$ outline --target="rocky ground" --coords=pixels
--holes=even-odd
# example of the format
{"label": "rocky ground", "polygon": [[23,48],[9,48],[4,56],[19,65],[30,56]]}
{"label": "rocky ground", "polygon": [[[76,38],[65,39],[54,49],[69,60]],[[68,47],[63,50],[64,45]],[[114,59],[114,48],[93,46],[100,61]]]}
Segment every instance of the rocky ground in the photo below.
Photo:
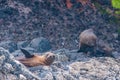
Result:
{"label": "rocky ground", "polygon": [[0,48],[0,67],[1,65],[0,72],[1,76],[0,77],[1,80],[119,80],[120,78],[120,64],[119,59],[117,59],[110,57],[91,57],[87,56],[82,53],[76,53],[76,50],[71,50],[71,51],[66,49],[62,49],[54,51],[52,52],[55,54],[56,58],[54,62],[51,66],[40,66],[27,68],[19,62],[6,50],[2,48]]}
{"label": "rocky ground", "polygon": [[[95,7],[95,8],[92,7],[88,5],[84,5],[84,6],[74,0],[70,0],[73,4],[72,8],[69,9],[66,7],[65,0],[28,0],[0,0],[0,46],[4,48],[0,48],[0,79],[5,80],[11,79],[12,80],[68,80],[119,80],[120,78],[120,61],[119,63],[120,57],[120,35],[118,31],[120,24],[119,25],[119,20],[116,18],[111,14],[110,13],[112,8],[109,0],[104,1],[100,0],[90,0],[94,3]],[[76,53],[78,46],[79,39],[78,38],[80,32],[89,28],[93,28],[95,33],[98,37],[100,39],[107,43],[114,49],[112,53],[113,54],[115,58],[107,57],[92,57],[85,55],[82,53]],[[23,65],[14,59],[17,57],[22,56],[24,56],[23,55],[19,49],[21,48],[21,47],[26,49],[32,53],[34,52],[37,54],[43,54],[47,51],[51,51],[56,54],[56,59],[54,63],[50,66],[40,66],[31,68],[27,68]]]}
{"label": "rocky ground", "polygon": [[[113,16],[109,14],[109,7],[111,8],[109,0],[103,3],[102,1],[98,0],[99,4],[98,3],[94,1],[94,2],[96,5],[96,10],[95,10],[88,5],[84,6],[83,6],[79,3],[78,3],[73,0],[73,6],[71,9],[67,9],[66,6],[65,1],[63,0],[62,1],[56,0],[51,1],[49,0],[29,0],[31,1],[23,0],[25,1],[17,0],[1,0],[0,3],[0,29],[0,41],[6,41],[10,40],[16,42],[28,40],[26,41],[30,41],[35,38],[40,37],[44,37],[48,39],[51,42],[52,46],[52,50],[54,50],[62,48],[73,49],[77,49],[78,47],[78,37],[79,33],[85,29],[92,28],[93,28],[95,32],[98,36],[101,39],[105,40],[111,44],[116,50],[120,50],[118,48],[120,43],[119,42],[117,39],[118,39],[118,34],[117,32],[119,24],[116,24],[117,20]],[[108,10],[104,10],[107,8]],[[111,43],[112,41],[112,45]]]}

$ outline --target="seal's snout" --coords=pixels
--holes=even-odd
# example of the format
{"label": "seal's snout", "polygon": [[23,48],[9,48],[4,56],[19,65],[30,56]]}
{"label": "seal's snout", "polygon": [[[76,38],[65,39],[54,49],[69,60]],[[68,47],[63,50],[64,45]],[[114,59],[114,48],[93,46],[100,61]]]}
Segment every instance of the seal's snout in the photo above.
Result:
{"label": "seal's snout", "polygon": [[54,60],[55,60],[55,55],[51,55],[50,57]]}

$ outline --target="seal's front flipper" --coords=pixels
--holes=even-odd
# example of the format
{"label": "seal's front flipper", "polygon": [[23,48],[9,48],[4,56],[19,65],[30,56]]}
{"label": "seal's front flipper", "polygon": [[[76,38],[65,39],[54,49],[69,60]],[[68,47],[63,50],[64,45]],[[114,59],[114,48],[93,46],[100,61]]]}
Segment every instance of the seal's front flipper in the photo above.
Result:
{"label": "seal's front flipper", "polygon": [[34,55],[29,53],[28,51],[24,49],[19,49],[22,51],[26,58],[30,58],[34,57]]}

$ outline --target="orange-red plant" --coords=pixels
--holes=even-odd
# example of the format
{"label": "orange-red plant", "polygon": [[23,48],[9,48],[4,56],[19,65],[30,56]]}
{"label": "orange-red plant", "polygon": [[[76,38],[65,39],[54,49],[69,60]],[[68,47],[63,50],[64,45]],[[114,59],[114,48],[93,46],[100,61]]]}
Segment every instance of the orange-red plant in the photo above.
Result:
{"label": "orange-red plant", "polygon": [[[88,5],[89,6],[95,10],[95,8],[94,4],[92,4],[90,0],[75,0],[78,2],[82,4],[82,6]],[[72,6],[73,5],[70,0],[66,0],[66,5],[69,10]]]}

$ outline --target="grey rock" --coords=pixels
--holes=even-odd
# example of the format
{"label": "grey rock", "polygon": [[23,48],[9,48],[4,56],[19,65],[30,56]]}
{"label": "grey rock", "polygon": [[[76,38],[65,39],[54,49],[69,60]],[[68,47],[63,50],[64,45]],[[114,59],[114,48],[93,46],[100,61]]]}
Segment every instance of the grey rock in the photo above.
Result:
{"label": "grey rock", "polygon": [[115,51],[112,53],[113,55],[116,59],[120,59],[120,53],[116,51]]}
{"label": "grey rock", "polygon": [[118,34],[118,39],[120,42],[120,34]]}
{"label": "grey rock", "polygon": [[5,72],[8,72],[9,73],[14,71],[14,69],[11,64],[7,63],[4,63],[3,68],[2,66],[2,70]]}
{"label": "grey rock", "polygon": [[15,50],[17,51],[12,52],[12,56],[13,55],[15,56],[13,57],[24,56],[22,52],[19,50]]}
{"label": "grey rock", "polygon": [[119,38],[118,37],[118,33],[114,33],[112,34],[115,39]]}
{"label": "grey rock", "polygon": [[0,47],[2,47],[8,50],[10,51],[8,52],[15,52],[13,51],[17,50],[17,44],[15,42],[11,41],[4,41],[0,43]]}
{"label": "grey rock", "polygon": [[[72,4],[73,2],[73,6],[71,9],[67,9],[64,0],[28,0],[1,0],[0,3],[1,3],[0,8],[0,41],[9,40],[13,41],[31,40],[37,37],[40,37],[40,35],[44,36],[52,42],[52,46],[54,50],[59,48],[76,49],[78,48],[77,37],[78,39],[78,33],[79,33],[83,30],[89,28],[94,28],[96,33],[99,34],[98,37],[107,41],[110,41],[107,43],[111,43],[114,44],[114,47],[118,52],[120,49],[119,43],[120,37],[119,33],[118,35],[118,39],[116,35],[111,35],[112,33],[117,33],[115,32],[119,29],[116,27],[120,26],[116,23],[113,22],[117,20],[115,19],[110,15],[108,15],[100,13],[102,9],[97,9],[96,13],[93,9],[90,9],[89,5],[83,7],[79,5],[79,3],[75,0],[71,0]],[[115,80],[120,80],[120,72],[119,53],[115,51],[115,56],[118,60],[111,58],[107,57],[89,57],[83,53],[76,53],[76,50],[71,51],[67,50],[60,50],[55,52],[56,56],[56,61],[50,66],[49,67],[41,66],[26,69],[26,67],[22,65],[22,64],[15,60],[13,56],[9,55],[9,52],[3,49],[0,49],[0,79],[3,80],[10,80],[8,79],[17,80],[24,79],[33,80],[31,72],[37,75],[43,79],[44,80],[48,79],[52,80],[62,80],[60,79],[67,80]],[[47,42],[48,41],[42,41],[39,39],[38,41],[36,40],[30,43],[32,45],[28,46],[31,47],[35,50],[39,52],[44,52],[49,50],[50,48]],[[11,52],[14,52],[15,55],[21,55],[21,52],[17,50],[13,45],[11,48],[11,45],[6,47],[7,46],[3,46],[9,43],[5,42],[2,43],[5,43],[0,45]],[[107,6],[111,7],[111,1],[109,0],[89,0],[92,1],[96,1],[103,5],[99,6],[101,7],[105,7]],[[18,43],[18,48],[22,47],[26,47],[27,46],[24,42],[22,43]],[[113,40],[117,38],[117,42]],[[30,73],[28,69],[30,69]]]}
{"label": "grey rock", "polygon": [[[120,64],[119,59],[114,58],[110,57],[104,57],[106,56],[100,57],[90,57],[85,54],[81,53],[77,53],[77,50],[72,50],[62,49],[54,51],[52,52],[56,54],[56,59],[52,65],[48,66],[39,66],[27,68],[18,61],[11,55],[13,54],[9,54],[9,52],[2,48],[0,48],[0,78],[6,80],[7,80],[7,78],[11,77],[12,80],[119,80],[120,78]],[[60,57],[62,58],[57,58]]]}
{"label": "grey rock", "polygon": [[36,49],[34,48],[28,47],[23,48],[31,53],[31,54],[36,52]]}
{"label": "grey rock", "polygon": [[27,79],[24,75],[20,74],[19,76],[20,80],[27,80]]}
{"label": "grey rock", "polygon": [[100,4],[104,5],[108,5],[111,6],[111,2],[110,4],[111,1],[109,0],[103,1],[105,0],[97,0]]}
{"label": "grey rock", "polygon": [[37,52],[45,52],[51,49],[51,44],[50,43],[46,38],[40,37],[41,38],[37,38],[33,39],[29,45],[31,47],[35,49],[36,49]]}
{"label": "grey rock", "polygon": [[0,79],[3,80],[18,80],[20,78],[16,78],[18,77],[12,74],[6,74],[0,71]]}
{"label": "grey rock", "polygon": [[[51,67],[48,68],[50,69],[47,69],[48,72],[52,70],[52,72],[51,72],[53,75],[54,80],[61,80],[59,79],[66,80],[79,80],[77,79],[82,80],[102,80],[111,79],[115,80],[113,79],[118,79],[120,74],[120,63],[117,62],[116,59],[115,59],[111,57],[90,57],[82,53],[76,53],[76,50],[68,51],[70,50],[61,49],[56,51],[55,51],[57,55],[63,56],[62,55],[67,57],[71,60],[67,61],[67,60],[63,61],[62,62],[60,58],[60,63],[58,58],[51,66]],[[74,57],[72,61],[70,57],[71,56],[74,55],[75,57],[75,59]],[[42,71],[46,71],[42,66]],[[42,73],[39,73],[40,77],[41,76],[40,74]],[[47,75],[46,73],[45,75]],[[115,76],[116,75],[118,76]]]}
{"label": "grey rock", "polygon": [[4,55],[0,55],[0,66],[2,66],[5,59],[5,56]]}
{"label": "grey rock", "polygon": [[83,60],[84,57],[84,60],[87,59],[83,53],[77,53],[77,50],[73,50],[69,51],[68,49],[60,49],[52,52],[56,54],[56,60],[62,61],[63,62],[64,61],[65,63],[65,59],[67,61],[72,60],[70,61],[78,59],[79,60]]}
{"label": "grey rock", "polygon": [[31,80],[36,79],[34,80],[39,80],[41,79],[37,76],[36,76],[30,72],[27,68],[18,61],[16,60],[15,59],[8,51],[1,47],[0,48],[0,57],[1,61],[0,64],[1,62],[0,66],[1,64],[0,69],[0,74],[4,76],[0,76],[1,79],[4,80],[9,80],[7,79],[11,78],[11,80]]}
{"label": "grey rock", "polygon": [[[24,54],[20,51],[22,50],[17,50],[13,52],[12,51],[12,55],[14,55],[16,57],[24,56]],[[25,47],[27,48],[23,48],[32,54],[35,54],[35,49],[30,47]]]}
{"label": "grey rock", "polygon": [[[69,50],[65,49],[61,49],[59,50],[53,51],[53,54],[54,52],[56,56],[58,56],[63,57],[61,58],[63,59],[55,57],[57,58],[56,59],[52,65],[50,66],[43,66],[33,67],[28,70],[32,71],[35,74],[39,76],[43,80],[115,80],[113,79],[118,80],[120,79],[120,65],[119,60],[116,59],[111,57],[90,57],[82,53],[77,53],[76,50]],[[74,55],[74,57],[70,57],[72,56]],[[70,60],[67,60],[68,58]],[[67,56],[67,59],[66,58]]]}
{"label": "grey rock", "polygon": [[28,41],[21,41],[17,43],[18,49],[27,47],[29,43]]}

